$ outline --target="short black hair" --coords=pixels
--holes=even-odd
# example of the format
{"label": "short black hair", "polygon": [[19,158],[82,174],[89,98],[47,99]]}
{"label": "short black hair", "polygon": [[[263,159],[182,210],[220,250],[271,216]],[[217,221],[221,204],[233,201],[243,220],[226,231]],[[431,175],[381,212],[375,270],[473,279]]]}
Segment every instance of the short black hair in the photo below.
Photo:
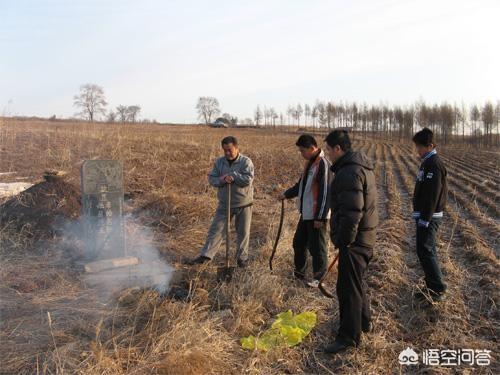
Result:
{"label": "short black hair", "polygon": [[296,143],[296,146],[306,148],[310,148],[313,146],[317,147],[317,143],[315,139],[312,135],[308,134],[302,134],[298,139]]}
{"label": "short black hair", "polygon": [[233,136],[227,136],[223,138],[221,142],[221,146],[231,144],[231,143],[235,146],[239,145],[238,144],[237,138]]}
{"label": "short black hair", "polygon": [[351,141],[347,130],[341,129],[337,129],[330,132],[325,139],[326,142],[329,146],[333,148],[337,145],[339,145],[341,149],[345,152],[351,149]]}
{"label": "short black hair", "polygon": [[412,140],[415,144],[425,146],[429,146],[434,143],[433,136],[433,132],[428,128],[426,127],[416,133],[413,137]]}

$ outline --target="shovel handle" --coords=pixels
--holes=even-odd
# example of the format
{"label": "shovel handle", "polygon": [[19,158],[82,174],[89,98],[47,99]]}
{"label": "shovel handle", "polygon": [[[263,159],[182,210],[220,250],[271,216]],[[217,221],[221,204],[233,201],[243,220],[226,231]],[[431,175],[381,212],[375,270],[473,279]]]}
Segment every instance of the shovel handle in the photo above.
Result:
{"label": "shovel handle", "polygon": [[339,258],[340,250],[336,255],[334,259],[333,259],[324,275],[323,275],[319,281],[319,283],[318,287],[322,294],[329,298],[334,298],[334,297],[333,293],[331,293],[324,288],[323,283],[326,277],[333,268],[334,266],[337,262]]}
{"label": "shovel handle", "polygon": [[230,213],[231,205],[231,185],[229,182],[227,185],[226,183],[227,189],[227,202],[226,233],[226,258],[225,260],[226,268],[229,268],[229,262],[230,240],[230,231],[231,211]]}

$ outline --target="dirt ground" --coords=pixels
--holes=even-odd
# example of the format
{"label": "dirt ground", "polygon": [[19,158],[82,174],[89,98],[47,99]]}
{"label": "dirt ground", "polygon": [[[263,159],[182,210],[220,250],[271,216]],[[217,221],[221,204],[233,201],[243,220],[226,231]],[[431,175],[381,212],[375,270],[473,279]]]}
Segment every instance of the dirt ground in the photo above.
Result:
{"label": "dirt ground", "polygon": [[[298,217],[293,202],[287,202],[284,231],[271,273],[267,264],[281,211],[276,196],[297,180],[303,163],[294,145],[297,134],[255,129],[213,129],[191,126],[90,125],[79,123],[9,122],[0,126],[0,172],[15,172],[0,176],[0,182],[26,181],[36,185],[14,199],[0,199],[0,373],[163,374],[236,373],[271,374],[294,373],[500,373],[498,362],[499,312],[499,236],[498,187],[500,183],[500,150],[476,150],[457,147],[439,148],[449,172],[449,203],[439,235],[439,256],[450,292],[444,302],[428,306],[418,305],[412,296],[423,286],[423,276],[415,251],[415,227],[411,214],[411,199],[418,162],[410,144],[355,136],[354,147],[375,159],[381,222],[373,258],[367,276],[373,311],[374,331],[363,336],[361,348],[336,357],[323,354],[320,348],[331,340],[338,323],[337,299],[331,300],[293,280],[291,241]],[[132,288],[115,294],[111,300],[103,301],[85,284],[78,263],[82,244],[67,238],[61,223],[76,220],[80,209],[79,168],[85,159],[116,159],[124,161],[125,212],[150,231],[152,243],[179,273],[166,294]],[[217,265],[222,264],[222,250],[213,264],[187,268],[182,259],[198,255],[216,205],[215,193],[205,178],[220,150],[220,138],[231,133],[239,138],[241,152],[251,157],[255,166],[255,198],[249,269],[237,273],[231,284],[218,283],[215,276]],[[316,311],[319,323],[308,338],[296,348],[281,348],[264,353],[243,350],[238,339],[268,329],[275,315],[289,309],[295,312]],[[403,366],[398,363],[398,354],[408,346],[420,353],[425,349],[489,349],[492,356],[490,366]],[[62,180],[45,181],[42,176],[47,168],[69,172]],[[334,271],[326,284],[333,290],[336,275]]]}

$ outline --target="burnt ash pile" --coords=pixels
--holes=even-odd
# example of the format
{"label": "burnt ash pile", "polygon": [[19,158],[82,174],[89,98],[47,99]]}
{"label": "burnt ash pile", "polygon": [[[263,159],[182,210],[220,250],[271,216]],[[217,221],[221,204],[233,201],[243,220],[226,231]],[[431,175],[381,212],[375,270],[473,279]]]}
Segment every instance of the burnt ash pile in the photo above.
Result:
{"label": "burnt ash pile", "polygon": [[39,238],[44,238],[51,237],[57,234],[58,228],[62,228],[66,221],[76,219],[80,216],[81,208],[81,197],[80,190],[73,185],[65,181],[63,177],[45,176],[45,180],[32,186],[26,190],[4,202],[0,207],[0,223],[2,226],[11,225],[19,231],[22,231],[28,235]]}

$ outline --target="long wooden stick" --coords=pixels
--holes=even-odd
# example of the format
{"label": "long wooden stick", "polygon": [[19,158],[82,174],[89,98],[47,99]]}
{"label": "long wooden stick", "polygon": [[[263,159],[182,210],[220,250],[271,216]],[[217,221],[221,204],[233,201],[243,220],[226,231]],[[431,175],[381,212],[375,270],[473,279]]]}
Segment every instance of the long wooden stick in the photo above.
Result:
{"label": "long wooden stick", "polygon": [[281,202],[281,209],[280,220],[278,228],[277,234],[272,251],[270,256],[269,263],[270,270],[272,271],[273,269],[272,263],[274,258],[281,235],[283,225],[284,221],[285,205],[285,201],[284,198]]}
{"label": "long wooden stick", "polygon": [[229,269],[229,263],[230,241],[230,233],[231,211],[231,184],[227,183],[227,216],[226,221],[227,219],[226,226],[226,257],[225,261],[226,269]]}

